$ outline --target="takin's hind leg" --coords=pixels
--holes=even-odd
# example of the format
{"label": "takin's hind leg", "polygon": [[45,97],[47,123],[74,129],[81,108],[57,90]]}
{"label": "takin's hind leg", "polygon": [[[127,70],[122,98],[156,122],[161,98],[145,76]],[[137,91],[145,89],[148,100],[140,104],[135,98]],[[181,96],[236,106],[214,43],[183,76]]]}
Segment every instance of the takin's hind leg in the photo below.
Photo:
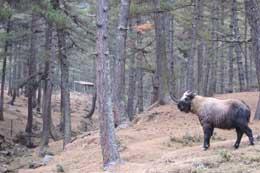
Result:
{"label": "takin's hind leg", "polygon": [[249,139],[250,145],[254,145],[254,141],[253,134],[251,128],[247,127],[249,126],[247,124],[243,129],[246,134],[247,135]]}
{"label": "takin's hind leg", "polygon": [[243,135],[243,131],[241,129],[237,128],[236,127],[237,139],[234,145],[234,146],[236,149],[240,147],[239,146],[241,141],[241,139]]}

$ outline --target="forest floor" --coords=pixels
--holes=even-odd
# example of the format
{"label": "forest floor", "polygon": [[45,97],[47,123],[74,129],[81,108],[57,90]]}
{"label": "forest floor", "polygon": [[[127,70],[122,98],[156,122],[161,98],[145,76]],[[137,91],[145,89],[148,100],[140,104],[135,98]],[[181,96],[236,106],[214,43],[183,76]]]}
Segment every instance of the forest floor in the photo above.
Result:
{"label": "forest floor", "polygon": [[[0,173],[7,171],[8,172],[18,172],[17,170],[20,168],[25,168],[32,164],[36,161],[41,159],[36,158],[38,148],[34,149],[29,149],[22,145],[26,143],[25,129],[27,120],[27,98],[23,96],[17,97],[14,105],[13,106],[7,103],[12,99],[5,93],[4,114],[4,121],[0,121]],[[90,109],[91,103],[91,96],[82,93],[72,92],[71,95],[71,105],[72,127],[72,131],[73,139],[75,139],[75,136],[81,133],[83,126],[82,122],[85,122],[83,116],[85,116]],[[42,120],[41,113],[37,113],[34,110],[33,115],[34,116],[33,123],[33,134],[32,140],[37,147],[40,143],[41,130],[42,124]],[[52,100],[52,116],[53,124],[57,127],[60,121],[61,114],[60,113],[60,102],[59,93],[54,93]],[[97,119],[93,119],[93,125],[88,127],[90,130],[96,129]],[[54,142],[51,138],[49,142]],[[57,152],[59,150],[54,150]],[[2,139],[4,136],[4,140]]]}
{"label": "forest floor", "polygon": [[[19,157],[11,162],[9,166],[13,163],[17,165],[19,161],[23,163],[18,172],[21,173],[55,173],[60,171],[61,166],[66,173],[100,173],[104,172],[121,173],[187,173],[191,172],[196,173],[206,172],[229,173],[255,173],[260,172],[260,121],[254,121],[252,120],[256,107],[258,96],[258,92],[244,92],[231,94],[217,95],[218,98],[236,98],[244,100],[251,108],[252,112],[250,125],[256,138],[256,144],[253,146],[249,146],[247,137],[244,136],[239,149],[235,150],[233,146],[236,138],[236,134],[234,130],[229,131],[216,129],[212,140],[210,149],[206,151],[202,150],[203,135],[202,130],[197,117],[191,114],[185,114],[176,109],[176,105],[168,105],[157,107],[151,110],[138,115],[138,116],[129,128],[121,129],[116,130],[122,162],[119,166],[112,167],[111,170],[103,171],[102,166],[102,160],[99,142],[99,134],[97,130],[83,133],[77,136],[76,139],[62,151],[62,141],[51,142],[49,150],[54,154],[53,158],[47,165],[34,169],[28,169],[29,161],[42,160],[37,155],[38,148],[29,151],[28,155]],[[85,114],[86,103],[89,98],[81,95],[72,94],[72,108],[73,130],[77,131],[81,117]],[[17,104],[10,113],[10,117],[24,119],[14,127],[24,129],[24,123],[26,119],[26,106],[21,111],[19,107],[25,105],[25,100],[20,99]],[[6,113],[6,124],[0,123],[1,135],[4,125],[7,134],[9,133],[8,118],[9,113]],[[59,119],[58,112],[54,118],[55,123]],[[10,110],[6,108],[6,112]]]}

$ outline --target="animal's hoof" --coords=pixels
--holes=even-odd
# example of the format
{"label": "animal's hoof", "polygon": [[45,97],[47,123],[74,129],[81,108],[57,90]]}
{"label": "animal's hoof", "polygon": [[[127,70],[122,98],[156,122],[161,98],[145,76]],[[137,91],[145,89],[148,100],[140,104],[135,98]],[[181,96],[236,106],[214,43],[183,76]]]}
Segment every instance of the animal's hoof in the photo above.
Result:
{"label": "animal's hoof", "polygon": [[203,150],[206,151],[209,147],[210,146],[203,146]]}
{"label": "animal's hoof", "polygon": [[239,144],[235,143],[234,146],[235,149],[238,149],[239,148]]}
{"label": "animal's hoof", "polygon": [[254,138],[252,137],[249,138],[250,145],[254,145]]}

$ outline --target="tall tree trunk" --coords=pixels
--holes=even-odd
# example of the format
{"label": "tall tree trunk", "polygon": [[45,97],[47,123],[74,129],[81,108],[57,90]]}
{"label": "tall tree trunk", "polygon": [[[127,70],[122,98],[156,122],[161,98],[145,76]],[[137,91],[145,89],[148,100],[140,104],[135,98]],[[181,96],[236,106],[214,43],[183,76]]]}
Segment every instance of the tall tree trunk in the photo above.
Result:
{"label": "tall tree trunk", "polygon": [[[131,45],[131,49],[133,53],[133,56],[130,57],[129,68],[130,68],[129,73],[129,78],[127,95],[128,100],[127,101],[126,111],[128,115],[129,120],[132,121],[134,118],[134,100],[136,93],[135,95],[136,89],[136,61],[135,48],[137,47],[137,43],[140,38],[141,40],[140,35],[141,37],[140,33],[137,33],[134,37],[133,39],[132,37],[129,39],[133,40]],[[133,27],[130,27],[130,36],[134,34],[132,29],[131,28]]]}
{"label": "tall tree trunk", "polygon": [[128,95],[127,99],[128,98],[126,111],[128,114],[128,116],[131,122],[134,118],[134,102],[136,86],[136,71],[135,73],[136,69],[135,56],[134,54],[131,58],[130,56],[130,62],[129,67],[130,65],[129,76],[129,80],[128,84],[129,83],[127,95]]}
{"label": "tall tree trunk", "polygon": [[[28,76],[31,76],[35,74],[36,70],[36,50],[37,34],[36,36],[37,22],[38,18],[36,13],[34,12],[32,13],[31,28],[31,35],[30,54],[28,62]],[[32,132],[33,118],[33,108],[34,106],[33,99],[35,95],[35,77],[33,77],[28,83],[28,115],[26,127],[26,131],[28,136],[27,142],[27,146],[30,147],[33,145],[31,139]]]}
{"label": "tall tree trunk", "polygon": [[13,44],[13,48],[14,50],[12,54],[13,58],[12,68],[13,70],[12,69],[12,74],[10,74],[12,77],[12,84],[11,91],[12,89],[11,93],[13,94],[11,94],[12,98],[10,102],[9,103],[9,104],[14,105],[14,103],[16,98],[17,92],[16,94],[17,90],[17,68],[18,64],[17,66],[18,59],[17,61],[18,57],[18,43],[16,42],[14,43]]}
{"label": "tall tree trunk", "polygon": [[91,108],[87,115],[86,114],[85,118],[92,119],[92,117],[95,111],[96,105],[97,95],[96,90],[95,88],[93,94],[92,99],[92,103]]}
{"label": "tall tree trunk", "polygon": [[65,50],[66,45],[65,36],[65,32],[64,30],[60,31],[58,29],[58,40],[59,48],[60,52],[59,53],[61,64],[61,87],[63,88],[62,99],[63,97],[62,105],[63,103],[62,117],[64,117],[64,146],[69,143],[70,143],[71,139],[71,122],[70,103],[70,97],[69,78],[69,62],[68,58],[66,54],[66,48]]}
{"label": "tall tree trunk", "polygon": [[[136,45],[135,44],[136,48],[140,51],[137,52],[136,57],[136,62],[137,60],[136,67],[136,72],[137,92],[136,90],[137,97],[137,101],[136,106],[138,109],[138,113],[139,113],[143,112],[144,108],[143,87],[143,78],[144,74],[143,69],[144,64],[143,59],[144,59],[144,55],[142,50],[139,50],[142,46],[142,34],[139,32],[137,32]],[[136,22],[137,25],[140,25],[141,23],[141,16],[138,16]],[[137,1],[140,3],[141,3],[141,1]]]}
{"label": "tall tree trunk", "polygon": [[14,46],[15,44],[13,41],[10,46],[9,62],[8,65],[8,90],[7,95],[12,96],[13,86],[13,59],[15,55],[15,50]]}
{"label": "tall tree trunk", "polygon": [[234,74],[233,70],[234,72],[233,63],[233,47],[232,42],[229,47],[228,58],[229,56],[229,62],[228,60],[229,64],[228,73],[229,73],[229,77],[228,80],[229,78],[228,85],[228,92],[231,93],[233,92],[233,78]]}
{"label": "tall tree trunk", "polygon": [[108,15],[109,5],[109,0],[98,0],[97,3],[97,36],[96,49],[97,53],[96,64],[97,65],[96,70],[97,99],[98,103],[99,112],[100,130],[100,140],[103,158],[103,163],[106,168],[111,164],[117,162],[120,158],[119,153],[117,149],[117,146],[114,125],[112,107],[112,80],[110,74],[111,70],[110,69],[110,59],[108,45],[108,27],[109,19]]}
{"label": "tall tree trunk", "polygon": [[202,94],[203,94],[203,72],[204,74],[203,67],[203,62],[205,58],[204,56],[205,42],[205,41],[200,38],[199,40],[199,44],[197,48],[198,52],[197,50],[197,61],[198,59],[197,64],[197,91],[199,95]]}
{"label": "tall tree trunk", "polygon": [[[23,62],[23,76],[24,78],[28,78],[29,77],[28,74],[28,61],[29,57],[26,57],[24,61]],[[22,89],[22,95],[23,93],[25,97],[28,97],[28,85],[25,85]],[[27,41],[27,42],[29,42],[29,37]],[[28,47],[29,47],[29,43],[28,43]]]}
{"label": "tall tree trunk", "polygon": [[237,65],[238,69],[239,85],[240,91],[243,91],[245,88],[245,82],[244,71],[242,59],[242,50],[240,45],[238,41],[240,40],[240,36],[238,24],[237,7],[237,0],[233,0],[232,3],[232,19],[234,34],[234,38],[235,42],[234,44],[236,55]]}
{"label": "tall tree trunk", "polygon": [[[248,47],[249,51],[249,66],[252,68],[249,68],[249,87],[251,88],[253,85],[254,80],[253,75],[254,75],[254,71],[252,67],[254,66],[254,50],[253,52],[254,47],[252,41],[253,41],[253,39],[249,45],[249,49]],[[252,37],[253,34],[251,33],[253,32],[251,27],[250,29],[250,36]]]}
{"label": "tall tree trunk", "polygon": [[[18,43],[18,54],[17,69],[17,78],[18,80],[23,78],[22,74],[23,75],[22,63],[23,59],[23,57],[21,56],[22,50],[23,52],[22,47],[22,43],[20,40]],[[17,97],[21,96],[20,95],[20,88],[17,87],[16,89]],[[17,80],[17,84],[18,86],[18,82]]]}
{"label": "tall tree trunk", "polygon": [[247,40],[248,26],[247,17],[245,13],[244,20],[244,38],[245,42],[244,47],[244,57],[245,61],[244,59],[245,65],[244,63],[245,70],[245,74],[246,88],[248,91],[249,87],[249,77],[248,62],[248,44]]}
{"label": "tall tree trunk", "polygon": [[220,60],[221,55],[221,51],[223,51],[219,49],[220,45],[221,44],[219,40],[220,40],[221,37],[220,36],[218,33],[221,32],[220,28],[221,20],[220,22],[221,14],[221,3],[219,3],[219,0],[218,0],[217,4],[216,15],[216,20],[215,18],[216,26],[216,33],[215,37],[217,41],[218,40],[216,43],[215,56],[215,68],[216,66],[215,73],[215,86],[214,91],[215,89],[214,93],[220,92],[219,91],[218,87],[219,85],[219,70],[220,64],[221,58]]}
{"label": "tall tree trunk", "polygon": [[224,93],[225,85],[224,86],[225,82],[225,60],[226,62],[225,55],[225,41],[224,43],[225,38],[224,31],[225,33],[224,29],[225,25],[224,21],[225,17],[225,1],[223,0],[221,0],[221,17],[220,22],[221,26],[220,29],[221,27],[221,32],[223,35],[221,36],[221,40],[224,40],[221,43],[220,54],[221,52],[220,57],[220,69],[219,67],[220,73],[220,93]]}
{"label": "tall tree trunk", "polygon": [[[0,121],[4,121],[4,115],[3,111],[4,112],[3,108],[4,102],[4,92],[5,80],[6,70],[7,54],[9,45],[9,41],[7,39],[5,42],[4,51],[3,64],[2,69],[1,86],[1,90],[0,107]],[[11,20],[9,17],[6,28],[6,33],[9,34],[11,27]]]}
{"label": "tall tree trunk", "polygon": [[[207,96],[209,95],[208,92],[209,80],[210,66],[211,66],[210,61],[210,56],[207,56],[207,58],[205,58],[204,62],[205,70],[205,74],[203,82],[203,95]],[[205,45],[206,47],[206,55],[210,54],[209,53],[209,48],[207,44]]]}
{"label": "tall tree trunk", "polygon": [[211,19],[212,24],[211,33],[211,41],[212,39],[211,50],[212,56],[210,74],[210,83],[208,95],[211,96],[216,93],[217,75],[217,63],[218,45],[218,41],[214,41],[217,40],[217,34],[216,34],[218,26],[218,10],[219,12],[218,4],[218,0],[213,0],[212,4]]}
{"label": "tall tree trunk", "polygon": [[[63,101],[64,103],[64,93],[63,95],[64,91],[64,88],[62,87],[60,87],[60,110],[61,114],[60,121],[60,129],[59,129],[62,134],[64,134],[64,120],[65,122],[64,117],[64,112],[63,108],[64,104]],[[61,74],[61,82],[63,81],[63,77],[64,79],[62,72]],[[74,85],[74,92],[75,90],[75,83]],[[61,61],[60,63],[60,68],[61,66]],[[60,86],[62,86],[62,85],[60,82]],[[74,79],[71,80],[74,81]]]}
{"label": "tall tree trunk", "polygon": [[[63,125],[64,135],[63,146],[65,147],[67,144],[71,142],[71,121],[70,102],[70,94],[69,75],[69,60],[67,56],[66,43],[66,32],[64,28],[60,28],[60,26],[57,26],[58,45],[59,51],[59,55],[61,70],[61,96],[62,102],[61,100],[62,114]],[[52,0],[53,5],[55,10],[56,9],[60,8],[60,5],[58,0]]]}
{"label": "tall tree trunk", "polygon": [[205,42],[202,37],[202,36],[198,33],[203,31],[203,23],[204,25],[203,18],[204,10],[203,8],[204,4],[204,0],[197,0],[197,6],[196,4],[197,14],[197,30],[196,28],[198,42],[197,51],[197,75],[196,86],[198,94],[202,94],[204,92],[202,91],[203,85],[203,65],[204,55],[203,51],[205,46]]}
{"label": "tall tree trunk", "polygon": [[[97,96],[96,85],[96,83],[94,87],[93,86],[92,98],[92,102],[90,111],[89,111],[85,117],[86,118],[90,120],[91,120],[94,113],[96,109]],[[94,71],[92,71],[94,74],[94,78],[92,79],[96,80],[96,74],[95,76],[96,68],[96,61],[97,60],[93,59],[93,66],[92,70]]]}
{"label": "tall tree trunk", "polygon": [[161,9],[160,4],[160,0],[153,0],[154,2],[155,10],[154,17],[155,27],[156,47],[156,70],[153,82],[153,98],[152,102],[154,103],[154,102],[158,101],[159,104],[164,104],[167,102],[166,99],[166,93],[167,95],[169,90],[168,87],[168,74],[166,66],[167,67],[166,43],[165,26],[165,21],[166,15],[167,13]]}
{"label": "tall tree trunk", "polygon": [[[38,79],[37,79],[39,82],[37,90],[37,101],[36,106],[36,110],[39,114],[41,111],[41,107],[43,106],[42,103],[42,96],[43,82],[41,80],[41,76],[38,76]],[[42,68],[45,68],[42,64],[38,64],[38,71],[43,71],[44,69]]]}
{"label": "tall tree trunk", "polygon": [[[143,79],[144,75],[143,70],[143,62],[144,56],[143,52],[139,52],[137,58],[137,73],[136,71],[137,75],[136,74],[137,82],[137,103],[138,113],[140,113],[144,111],[144,104],[143,97],[144,99],[143,92]],[[138,41],[142,41],[140,39],[141,35],[138,39]],[[140,42],[139,46],[141,44]]]}
{"label": "tall tree trunk", "polygon": [[113,97],[113,110],[115,123],[116,127],[122,123],[127,123],[128,119],[127,115],[125,111],[125,70],[126,48],[127,30],[129,14],[131,0],[121,0],[119,14],[118,30],[117,37],[116,55],[115,60],[114,78]]}
{"label": "tall tree trunk", "polygon": [[[245,0],[245,5],[246,13],[249,24],[251,27],[252,31],[251,33],[253,50],[253,54],[255,61],[256,68],[256,72],[258,84],[258,90],[260,91],[260,49],[260,19],[259,21],[260,15],[260,7],[257,1],[255,0]],[[259,120],[260,118],[260,94],[259,97],[258,102],[254,118],[255,119]]]}
{"label": "tall tree trunk", "polygon": [[42,83],[41,81],[38,88],[37,97],[37,105],[36,110],[39,114],[41,112],[42,100]]}
{"label": "tall tree trunk", "polygon": [[[252,26],[256,29],[252,29],[254,30],[252,33],[252,38],[253,50],[253,54],[255,62],[256,70],[257,79],[258,87],[258,91],[260,91],[260,55],[259,57],[260,51],[259,52],[260,46],[260,40],[259,42],[260,36],[260,25],[257,25],[260,24],[260,21],[258,21],[260,19],[252,19],[254,22],[257,21],[257,24]],[[254,118],[256,120],[260,120],[260,93],[259,96],[256,110]],[[260,18],[260,15],[254,14],[255,16],[259,16]],[[259,10],[259,5],[258,8]],[[255,2],[254,4],[256,4]]]}
{"label": "tall tree trunk", "polygon": [[[230,43],[228,53],[228,59],[229,65],[228,72],[229,76],[228,83],[228,92],[231,93],[233,92],[234,71],[233,63],[234,59],[234,44],[232,43]],[[231,15],[230,30],[230,38],[233,39],[234,37],[234,24],[232,20],[232,13]]]}
{"label": "tall tree trunk", "polygon": [[174,68],[175,63],[174,50],[174,18],[172,14],[171,13],[167,13],[166,23],[166,27],[167,41],[167,55],[168,79],[168,86],[170,95],[173,95],[175,92],[176,85],[175,83]]}
{"label": "tall tree trunk", "polygon": [[197,36],[198,22],[199,11],[198,9],[200,4],[200,0],[193,0],[194,7],[193,11],[192,24],[191,44],[191,47],[188,58],[187,78],[187,90],[191,90],[191,92],[194,88],[194,61],[196,53]]}
{"label": "tall tree trunk", "polygon": [[44,78],[43,95],[43,112],[42,116],[43,122],[42,134],[41,143],[41,147],[43,148],[48,146],[50,133],[51,121],[51,101],[53,85],[54,65],[55,64],[54,59],[55,54],[53,52],[55,45],[53,44],[54,40],[53,35],[53,31],[54,27],[52,27],[52,24],[47,24],[46,35],[45,34],[46,40],[45,46],[46,50],[46,55],[44,71],[45,79]]}

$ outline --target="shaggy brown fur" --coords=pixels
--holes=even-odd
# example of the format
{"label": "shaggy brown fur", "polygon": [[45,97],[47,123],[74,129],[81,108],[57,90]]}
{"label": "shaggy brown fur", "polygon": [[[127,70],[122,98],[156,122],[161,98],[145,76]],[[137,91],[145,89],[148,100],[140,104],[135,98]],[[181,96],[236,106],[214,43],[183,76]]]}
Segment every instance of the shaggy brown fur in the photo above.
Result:
{"label": "shaggy brown fur", "polygon": [[[201,123],[205,122],[206,123],[210,122],[215,127],[225,129],[230,129],[234,128],[234,125],[232,121],[232,114],[234,110],[231,108],[237,107],[241,108],[243,110],[247,110],[250,112],[247,105],[245,105],[242,101],[233,99],[221,100],[214,98],[205,97],[199,96],[195,96],[193,100],[192,101],[191,108],[191,112],[198,115],[199,118]],[[250,113],[246,118],[247,122],[250,118]]]}
{"label": "shaggy brown fur", "polygon": [[183,96],[180,100],[178,104],[178,108],[182,111],[187,112],[185,113],[191,112],[197,115],[201,124],[203,128],[204,134],[204,148],[207,149],[210,144],[210,137],[212,136],[214,128],[227,129],[236,129],[237,135],[237,140],[234,146],[236,148],[238,148],[243,134],[244,132],[249,138],[251,146],[254,144],[253,139],[252,130],[248,127],[248,123],[250,119],[250,110],[249,106],[244,103],[245,102],[239,100],[233,99],[222,100],[210,97],[205,97],[199,96],[191,92],[185,92]]}

